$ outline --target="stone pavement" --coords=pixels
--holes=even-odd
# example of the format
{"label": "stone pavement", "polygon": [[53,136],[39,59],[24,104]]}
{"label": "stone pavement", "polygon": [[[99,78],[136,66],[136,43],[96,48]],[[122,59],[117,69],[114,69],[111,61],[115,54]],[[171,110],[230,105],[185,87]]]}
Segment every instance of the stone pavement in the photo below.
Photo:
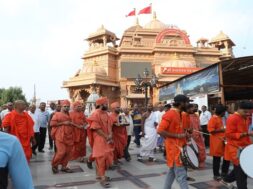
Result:
{"label": "stone pavement", "polygon": [[[34,158],[32,160],[30,165],[35,186],[36,189],[55,189],[59,188],[66,189],[98,189],[102,188],[95,178],[95,169],[91,170],[87,168],[86,164],[75,161],[71,162],[69,166],[75,172],[70,174],[62,173],[54,175],[51,171],[51,160],[53,152],[46,150],[46,153],[40,153]],[[164,182],[167,168],[162,153],[156,153],[157,162],[152,163],[148,162],[141,163],[137,161],[138,150],[132,143],[130,147],[131,148],[130,153],[132,154],[132,158],[131,162],[127,162],[123,159],[121,160],[122,164],[119,170],[109,171],[107,176],[111,176],[112,180],[111,185],[112,185],[111,189],[162,189]],[[196,182],[189,182],[190,189],[227,189],[219,183],[212,180],[212,169],[211,158],[208,156],[205,170],[189,171],[188,175],[195,178]],[[253,189],[253,180],[248,179],[248,188]],[[174,181],[173,189],[177,189],[179,188],[178,184]]]}

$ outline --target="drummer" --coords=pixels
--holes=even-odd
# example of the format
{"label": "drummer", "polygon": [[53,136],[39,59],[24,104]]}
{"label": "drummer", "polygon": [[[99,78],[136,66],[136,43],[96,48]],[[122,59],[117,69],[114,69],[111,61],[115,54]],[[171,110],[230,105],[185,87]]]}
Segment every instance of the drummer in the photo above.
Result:
{"label": "drummer", "polygon": [[215,113],[211,118],[208,123],[208,130],[211,135],[210,138],[210,156],[213,156],[213,176],[214,180],[219,181],[227,175],[229,169],[230,161],[226,161],[223,157],[222,169],[221,170],[221,175],[220,172],[220,165],[221,159],[224,155],[225,147],[225,130],[222,119],[225,114],[226,108],[226,107],[220,104],[217,104],[215,108]]}
{"label": "drummer", "polygon": [[253,108],[253,106],[252,102],[248,101],[243,101],[238,104],[238,108],[236,112],[228,117],[226,128],[227,146],[226,144],[225,153],[225,158],[229,160],[233,163],[234,167],[233,171],[222,181],[229,183],[236,181],[237,187],[239,189],[247,189],[247,176],[242,169],[240,165],[239,158],[239,154],[241,150],[251,144],[250,137],[251,136],[253,136],[253,132],[248,132],[248,130],[250,123],[248,119],[247,120],[247,116],[250,116],[250,113]]}
{"label": "drummer", "polygon": [[198,110],[198,105],[196,104],[194,104],[194,114],[190,114],[190,126],[193,130],[192,136],[191,136],[196,143],[198,147],[198,154],[199,164],[199,168],[204,168],[205,166],[206,154],[206,150],[204,140],[204,138],[201,132],[197,132],[201,130],[201,129]]}
{"label": "drummer", "polygon": [[175,179],[175,176],[178,182],[181,189],[188,189],[187,176],[186,170],[182,163],[180,159],[180,150],[186,143],[186,139],[189,134],[185,132],[182,124],[181,112],[184,111],[186,107],[189,103],[189,98],[183,95],[178,95],[174,97],[173,107],[163,115],[161,122],[157,130],[158,134],[165,138],[165,146],[167,154],[167,164],[169,168],[166,178],[164,189],[171,189],[173,183]]}
{"label": "drummer", "polygon": [[[186,107],[185,111],[183,112],[182,113],[182,119],[183,129],[184,127],[186,131],[187,130],[191,135],[192,133],[192,128],[190,127],[191,123],[190,116],[192,114],[194,114],[194,104],[188,104]],[[194,182],[195,180],[194,178],[187,176],[187,181],[191,181]],[[186,139],[189,141],[190,139],[190,137]]]}

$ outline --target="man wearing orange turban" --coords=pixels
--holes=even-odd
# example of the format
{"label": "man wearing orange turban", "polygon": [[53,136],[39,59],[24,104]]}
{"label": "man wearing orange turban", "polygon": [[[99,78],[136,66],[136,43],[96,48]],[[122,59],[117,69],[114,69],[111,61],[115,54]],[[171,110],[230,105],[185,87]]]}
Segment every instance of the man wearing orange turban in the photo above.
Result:
{"label": "man wearing orange turban", "polygon": [[84,161],[84,157],[86,154],[86,137],[87,139],[86,131],[85,126],[86,128],[87,122],[84,113],[82,110],[83,106],[82,103],[81,103],[77,101],[73,103],[73,112],[70,112],[70,116],[71,120],[74,124],[78,125],[80,127],[74,127],[74,145],[72,155],[72,159],[74,160],[80,158],[81,163],[82,162]]}
{"label": "man wearing orange turban", "polygon": [[70,106],[70,102],[67,100],[65,100],[61,102],[62,109],[61,112],[55,112],[55,113],[52,118],[50,124],[51,127],[56,128],[53,130],[55,131],[51,133],[52,139],[56,141],[55,142],[57,150],[52,160],[52,169],[53,173],[58,173],[58,166],[62,164],[62,168],[61,171],[69,173],[74,172],[69,168],[67,167],[68,163],[71,159],[71,153],[73,148],[74,142],[74,127],[79,127],[78,125],[74,124],[71,120],[69,113]]}
{"label": "man wearing orange turban", "polygon": [[[99,109],[101,105],[106,105],[104,104],[108,105],[108,99],[106,97],[102,97],[96,100],[96,109]],[[91,127],[88,126],[87,131],[87,135],[91,149],[93,148],[93,146],[94,140],[92,136],[93,136],[92,132]],[[89,169],[93,169],[92,162],[96,160],[95,159],[92,154],[92,152],[87,160],[87,166]]]}
{"label": "man wearing orange turban", "polygon": [[121,110],[120,109],[120,104],[117,102],[115,102],[111,104],[112,114],[111,112],[110,116],[113,122],[113,130],[112,128],[113,134],[113,139],[115,148],[114,149],[114,163],[116,166],[119,162],[119,159],[123,157],[124,155],[124,150],[127,144],[127,133],[125,125],[124,126],[120,120],[121,119],[122,121],[123,117],[120,115],[119,115]]}
{"label": "man wearing orange turban", "polygon": [[107,98],[103,97],[100,97],[96,102],[96,106],[97,108],[91,115],[87,120],[89,123],[88,132],[88,136],[92,149],[92,155],[95,159],[96,163],[97,174],[97,178],[100,179],[100,182],[102,186],[106,188],[110,187],[109,179],[110,178],[105,176],[105,172],[112,164],[113,160],[113,156],[112,133],[112,122],[107,112],[108,108],[108,102]]}

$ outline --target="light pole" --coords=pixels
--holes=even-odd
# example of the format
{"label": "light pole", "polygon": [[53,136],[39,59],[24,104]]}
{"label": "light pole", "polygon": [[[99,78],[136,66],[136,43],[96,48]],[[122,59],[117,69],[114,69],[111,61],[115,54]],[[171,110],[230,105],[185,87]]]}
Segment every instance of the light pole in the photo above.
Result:
{"label": "light pole", "polygon": [[155,87],[158,81],[158,79],[156,75],[154,74],[152,74],[152,77],[149,81],[148,75],[149,77],[149,72],[147,68],[146,67],[143,73],[144,77],[143,79],[139,73],[137,77],[135,80],[136,89],[138,90],[142,90],[140,89],[144,88],[145,96],[145,107],[147,110],[148,98],[147,94],[148,92],[148,88],[152,88]]}

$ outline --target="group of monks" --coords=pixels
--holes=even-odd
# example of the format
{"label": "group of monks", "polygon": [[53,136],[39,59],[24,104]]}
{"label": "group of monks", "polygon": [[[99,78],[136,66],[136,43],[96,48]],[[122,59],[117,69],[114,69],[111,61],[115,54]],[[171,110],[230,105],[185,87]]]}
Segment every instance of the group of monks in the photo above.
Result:
{"label": "group of monks", "polygon": [[[53,159],[53,163],[52,164],[55,169],[60,163],[63,167],[63,171],[68,171],[67,167],[67,162],[72,159],[77,159],[85,156],[86,150],[85,151],[86,143],[86,133],[84,128],[87,124],[85,116],[83,112],[83,105],[79,102],[75,102],[73,105],[73,111],[69,113],[70,105],[70,101],[63,101],[61,105],[63,109],[59,112],[55,112],[52,117],[50,125],[52,128],[50,132],[55,142],[56,147],[57,151]],[[14,103],[14,110],[7,114],[3,120],[1,125],[4,129],[4,131],[16,136],[20,141],[24,151],[26,157],[28,162],[31,160],[32,154],[31,143],[33,146],[36,142],[34,138],[34,122],[28,113],[25,111],[27,106],[24,101],[19,100]]]}
{"label": "group of monks", "polygon": [[53,173],[58,173],[58,166],[60,165],[62,166],[61,171],[69,173],[73,172],[67,165],[70,160],[74,160],[80,158],[82,159],[86,154],[86,133],[85,129],[87,125],[87,121],[83,112],[83,105],[79,102],[75,102],[73,105],[73,111],[69,112],[70,108],[70,103],[67,99],[61,103],[62,108],[60,112],[55,112],[50,122],[51,132],[51,136],[55,143],[56,151],[52,160],[52,169]]}
{"label": "group of monks", "polygon": [[[121,107],[119,103],[115,102],[110,105],[111,113],[109,113],[108,100],[105,96],[96,100],[96,108],[88,118],[85,117],[83,110],[83,104],[79,102],[72,103],[73,111],[70,110],[71,103],[67,100],[61,102],[61,111],[54,113],[50,121],[50,134],[55,144],[56,148],[54,156],[52,160],[52,170],[55,174],[59,172],[59,166],[61,166],[61,171],[71,174],[72,170],[67,166],[69,161],[78,159],[82,160],[86,153],[86,142],[87,136],[92,152],[88,159],[88,167],[92,168],[92,162],[95,161],[97,178],[100,182],[102,186],[106,188],[110,187],[110,178],[106,176],[106,170],[118,165],[119,161],[124,155],[124,150],[127,144],[127,138],[126,123],[121,123],[120,118]],[[224,106],[220,105],[216,106],[214,114],[208,124],[208,130],[210,133],[210,155],[213,156],[213,169],[214,179],[222,182],[226,184],[236,181],[238,189],[247,189],[247,176],[243,171],[240,166],[238,151],[251,144],[250,136],[253,136],[253,133],[248,131],[249,125],[249,121],[248,117],[252,112],[253,107],[251,102],[246,101],[239,103],[237,112],[229,116],[225,129],[222,119],[226,110]],[[200,167],[204,167],[206,156],[206,151],[204,141],[199,122],[198,107],[190,103],[189,98],[183,95],[177,95],[174,99],[173,108],[165,112],[157,128],[157,133],[164,138],[164,143],[166,154],[167,164],[169,168],[164,187],[166,189],[170,189],[175,178],[179,183],[181,189],[187,189],[187,170],[181,159],[181,148],[187,144],[190,138],[196,142],[199,150],[198,157],[200,163]],[[6,132],[16,136],[21,143],[28,162],[29,162],[32,156],[31,144],[35,144],[33,127],[34,122],[25,110],[26,106],[25,102],[19,100],[14,103],[14,110],[7,114],[2,122],[2,126]],[[229,167],[231,161],[234,167],[233,171],[229,173]],[[223,156],[223,161],[221,173],[220,172],[220,163]]]}
{"label": "group of monks", "polygon": [[[59,172],[59,166],[61,166],[61,172],[71,173],[72,171],[68,166],[68,162],[72,160],[81,159],[86,155],[86,140],[88,135],[88,137],[92,152],[88,161],[91,163],[95,160],[96,164],[97,179],[99,179],[104,187],[109,187],[109,177],[105,177],[105,171],[110,167],[116,166],[119,162],[118,160],[124,156],[124,150],[127,143],[127,134],[125,124],[124,126],[119,122],[120,106],[118,102],[112,103],[111,106],[112,113],[108,114],[108,100],[105,96],[96,100],[96,110],[92,113],[90,117],[86,119],[83,109],[83,105],[79,102],[74,102],[72,105],[73,111],[70,111],[71,103],[67,100],[61,101],[61,111],[53,113],[49,124],[50,128],[50,133],[55,145],[55,153],[52,160],[52,172],[56,174]],[[33,131],[34,122],[26,111],[26,102],[19,100],[14,103],[15,109],[8,114],[7,114],[2,123],[4,131],[16,136],[21,143],[28,162],[30,162],[32,155],[32,150],[31,146],[35,144],[36,142],[34,138],[34,129]]]}

